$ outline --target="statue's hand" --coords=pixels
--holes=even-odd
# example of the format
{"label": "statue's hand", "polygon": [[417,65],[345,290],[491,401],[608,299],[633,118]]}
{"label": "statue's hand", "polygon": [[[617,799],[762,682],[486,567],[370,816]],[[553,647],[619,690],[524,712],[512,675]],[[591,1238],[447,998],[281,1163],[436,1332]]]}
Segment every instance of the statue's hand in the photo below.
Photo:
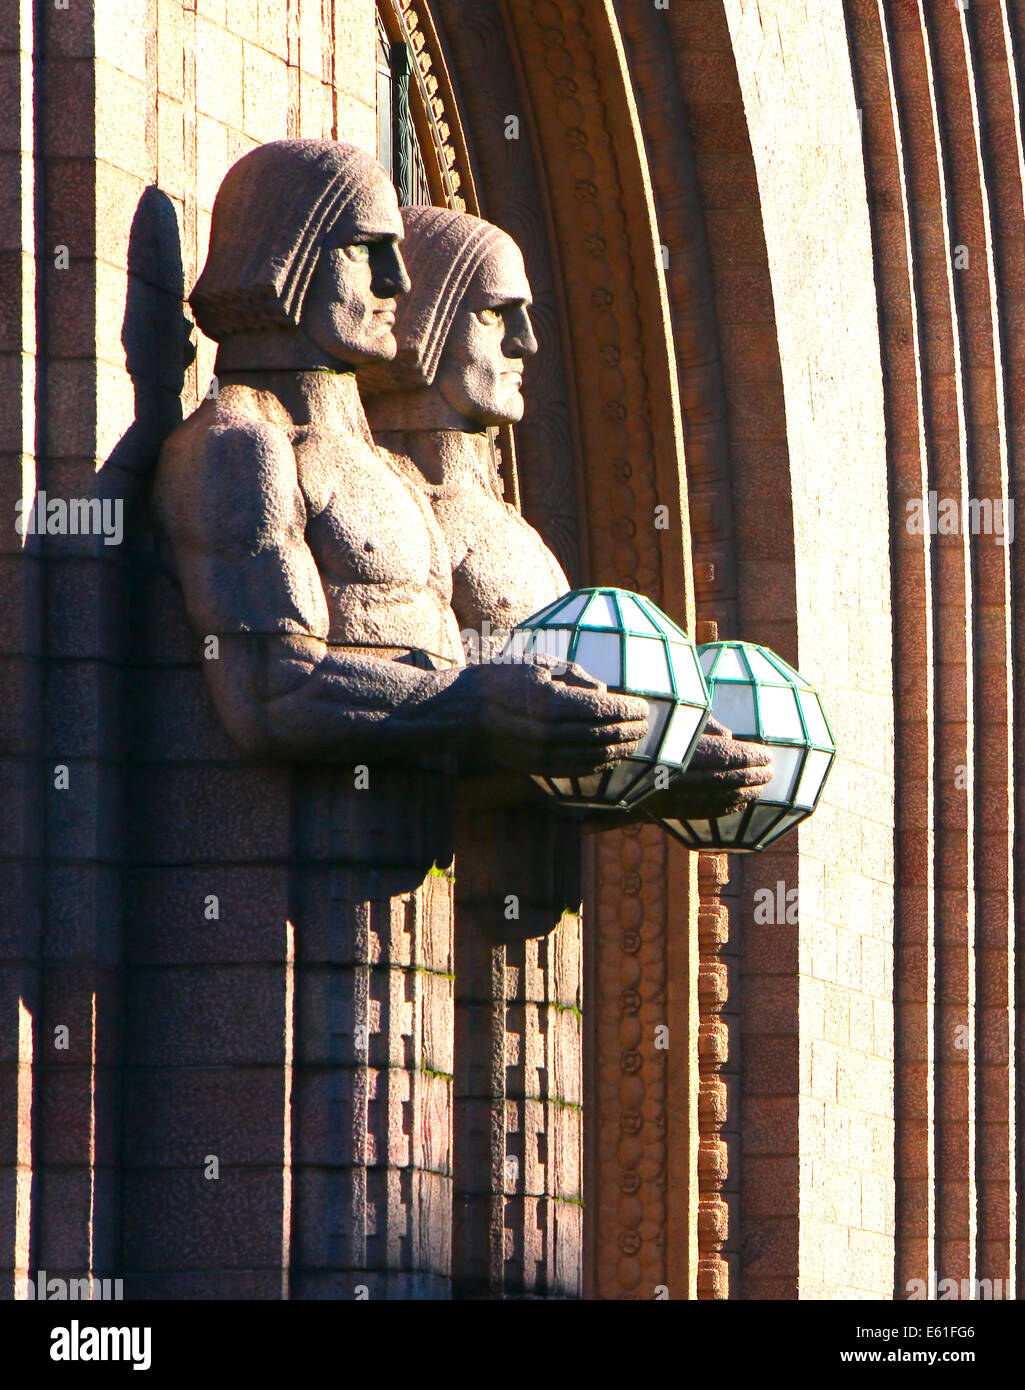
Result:
{"label": "statue's hand", "polygon": [[575,664],[540,657],[526,663],[482,665],[468,668],[464,676],[477,684],[480,695],[479,731],[489,758],[523,773],[553,776],[583,776],[611,765],[632,752],[647,730],[648,706],[644,699],[609,692],[606,686]]}
{"label": "statue's hand", "polygon": [[772,778],[773,770],[770,752],[763,746],[734,739],[730,731],[710,717],[687,770],[668,787],[645,798],[641,804],[644,810],[659,817],[704,819],[727,815],[740,810],[758,798],[761,790]]}

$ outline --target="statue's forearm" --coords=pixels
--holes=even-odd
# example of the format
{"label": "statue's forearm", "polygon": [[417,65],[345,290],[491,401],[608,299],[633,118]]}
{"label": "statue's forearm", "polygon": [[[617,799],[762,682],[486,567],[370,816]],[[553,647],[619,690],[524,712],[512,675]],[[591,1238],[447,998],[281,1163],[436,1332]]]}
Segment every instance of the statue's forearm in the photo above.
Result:
{"label": "statue's forearm", "polygon": [[478,720],[479,704],[464,667],[436,672],[398,661],[353,654],[302,638],[248,636],[231,638],[217,670],[210,672],[218,706],[234,738],[251,752],[286,758],[320,757],[339,762],[352,757],[464,755]]}

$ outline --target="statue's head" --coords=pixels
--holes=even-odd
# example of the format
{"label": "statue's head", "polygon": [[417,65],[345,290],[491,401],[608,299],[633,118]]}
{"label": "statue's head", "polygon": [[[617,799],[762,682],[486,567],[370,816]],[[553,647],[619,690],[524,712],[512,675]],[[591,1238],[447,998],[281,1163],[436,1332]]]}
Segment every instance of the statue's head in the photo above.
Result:
{"label": "statue's head", "polygon": [[404,235],[403,250],[412,283],[411,291],[397,306],[395,332],[399,348],[394,363],[360,375],[361,390],[370,397],[367,405],[373,422],[376,398],[382,399],[381,424],[395,423],[395,411],[382,403],[384,397],[394,404],[397,393],[435,398],[438,405],[463,421],[469,430],[519,421],[523,413],[522,379],[524,359],[538,351],[528,313],[531,297],[522,256],[514,240],[495,226],[471,215],[434,207],[403,208]]}
{"label": "statue's head", "polygon": [[242,157],[227,173],[214,200],[208,261],[189,299],[201,330],[220,343],[244,335],[282,333],[305,336],[326,357],[353,366],[392,358],[397,348],[393,329],[397,297],[410,288],[398,243],[404,233],[394,190],[385,170],[368,154],[354,146],[329,140],[298,139],[268,142]]}

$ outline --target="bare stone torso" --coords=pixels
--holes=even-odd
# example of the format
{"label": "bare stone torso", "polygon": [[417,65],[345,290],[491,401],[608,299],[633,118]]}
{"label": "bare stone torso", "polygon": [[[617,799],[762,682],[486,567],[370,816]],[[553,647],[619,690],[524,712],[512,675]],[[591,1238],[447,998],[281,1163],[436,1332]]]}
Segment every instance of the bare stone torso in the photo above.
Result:
{"label": "bare stone torso", "polygon": [[307,428],[293,438],[298,480],[308,510],[307,541],[323,581],[330,617],[330,644],[413,647],[458,663],[461,651],[457,624],[451,607],[452,585],[451,569],[443,536],[426,500],[375,452],[322,430]]}
{"label": "bare stone torso", "polygon": [[509,630],[569,589],[569,581],[543,539],[500,494],[490,470],[490,451],[486,436],[453,431],[412,432],[379,436],[394,453],[390,455],[430,504],[447,549],[452,575],[452,606],[461,627],[480,633],[486,621],[493,630]]}
{"label": "bare stone torso", "polygon": [[[298,606],[310,616],[309,629],[335,647],[412,648],[441,659],[441,664],[464,663],[452,598],[451,566],[443,536],[427,499],[374,447],[364,424],[322,412],[321,418],[296,423],[274,393],[228,382],[216,401],[206,402],[168,441],[155,499],[173,550],[183,548],[201,561],[217,551],[219,537],[214,518],[222,506],[287,512],[302,530],[324,594]],[[252,433],[258,442],[244,477],[236,477],[231,439]],[[265,630],[280,628],[275,612],[264,614]],[[313,617],[326,603],[327,622]],[[216,584],[210,594],[215,608],[220,608]],[[212,612],[208,630],[217,630]]]}

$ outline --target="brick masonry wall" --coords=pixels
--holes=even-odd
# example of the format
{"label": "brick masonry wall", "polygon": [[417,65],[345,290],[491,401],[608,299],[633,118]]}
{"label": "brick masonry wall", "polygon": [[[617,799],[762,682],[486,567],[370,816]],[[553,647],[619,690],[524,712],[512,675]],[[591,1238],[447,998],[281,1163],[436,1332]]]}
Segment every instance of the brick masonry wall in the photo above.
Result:
{"label": "brick masonry wall", "polygon": [[[154,182],[171,202],[178,223],[184,287],[187,293],[204,264],[212,202],[225,171],[243,154],[263,142],[292,136],[345,139],[376,154],[375,37],[374,6],[366,0],[116,0],[97,6],[95,90],[98,228],[96,256],[103,268],[97,303],[114,317],[125,302],[131,220],[145,186]],[[97,329],[97,347],[105,367],[99,398],[103,407],[97,454],[104,459],[133,418],[130,388],[118,348],[121,324],[115,319]],[[185,413],[206,389],[212,370],[214,347],[199,335],[198,354],[186,384]]]}

